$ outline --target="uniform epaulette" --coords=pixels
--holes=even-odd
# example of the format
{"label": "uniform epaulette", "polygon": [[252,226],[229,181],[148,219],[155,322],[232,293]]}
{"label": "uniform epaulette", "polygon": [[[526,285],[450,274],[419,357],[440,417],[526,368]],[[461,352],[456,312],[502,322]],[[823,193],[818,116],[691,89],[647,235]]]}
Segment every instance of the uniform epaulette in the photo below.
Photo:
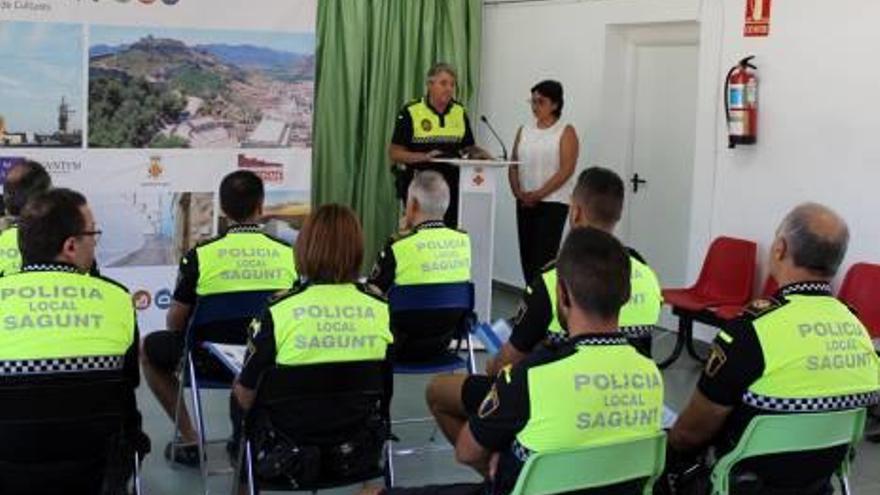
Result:
{"label": "uniform epaulette", "polygon": [[379,289],[373,285],[368,283],[357,283],[356,286],[359,291],[367,295],[384,303],[387,303],[387,299],[383,295]]}
{"label": "uniform epaulette", "polygon": [[276,293],[269,297],[268,304],[273,305],[283,300],[298,294],[304,291],[309,285],[308,283],[298,280],[294,282],[294,285],[289,289],[280,291]]}
{"label": "uniform epaulette", "polygon": [[412,230],[399,231],[392,234],[389,238],[389,242],[393,244],[394,243],[409,237],[417,233],[416,229],[410,229]]}
{"label": "uniform epaulette", "polygon": [[192,249],[203,247],[212,243],[218,241],[224,237],[224,235],[218,235],[210,237],[209,238],[198,241]]}
{"label": "uniform epaulette", "polygon": [[405,109],[410,107],[414,105],[422,102],[422,98],[420,96],[419,98],[413,99],[407,102],[404,106]]}
{"label": "uniform epaulette", "polygon": [[547,263],[541,268],[541,272],[544,273],[556,269],[557,260],[553,259]]}
{"label": "uniform epaulette", "polygon": [[783,306],[787,302],[783,299],[772,297],[766,297],[764,298],[755,299],[744,308],[742,315],[750,319],[756,319],[769,313]]}
{"label": "uniform epaulette", "polygon": [[90,278],[95,279],[101,280],[115,286],[128,293],[129,291],[128,287],[121,283],[115,280],[104,275],[99,274],[97,275],[90,275]]}
{"label": "uniform epaulette", "polygon": [[286,247],[290,248],[291,246],[288,242],[284,241],[284,240],[270,234],[263,232],[261,232],[262,235],[271,240],[281,244],[285,246]]}

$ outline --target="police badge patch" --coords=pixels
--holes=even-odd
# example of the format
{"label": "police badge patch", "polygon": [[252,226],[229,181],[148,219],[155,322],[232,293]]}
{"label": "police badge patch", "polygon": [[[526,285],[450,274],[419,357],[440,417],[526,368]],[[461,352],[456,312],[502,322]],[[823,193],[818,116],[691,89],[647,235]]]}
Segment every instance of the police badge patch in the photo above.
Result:
{"label": "police badge patch", "polygon": [[478,415],[481,420],[489,416],[497,410],[500,404],[500,402],[496,387],[494,384],[478,409]]}
{"label": "police badge patch", "polygon": [[432,129],[432,124],[430,120],[428,119],[423,119],[421,122],[421,126],[422,130],[426,132],[430,132]]}
{"label": "police badge patch", "polygon": [[727,361],[727,357],[725,353],[719,345],[716,344],[711,347],[711,353],[706,363],[704,370],[708,377],[714,377]]}

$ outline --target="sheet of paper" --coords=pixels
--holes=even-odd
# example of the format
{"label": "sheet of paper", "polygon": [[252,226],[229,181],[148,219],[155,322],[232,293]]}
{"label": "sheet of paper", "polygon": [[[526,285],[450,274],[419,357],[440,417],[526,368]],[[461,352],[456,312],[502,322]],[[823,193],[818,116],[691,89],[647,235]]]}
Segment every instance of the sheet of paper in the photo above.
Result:
{"label": "sheet of paper", "polygon": [[221,361],[230,371],[237,375],[241,372],[244,363],[247,347],[243,345],[224,344],[207,342],[203,342],[202,346]]}

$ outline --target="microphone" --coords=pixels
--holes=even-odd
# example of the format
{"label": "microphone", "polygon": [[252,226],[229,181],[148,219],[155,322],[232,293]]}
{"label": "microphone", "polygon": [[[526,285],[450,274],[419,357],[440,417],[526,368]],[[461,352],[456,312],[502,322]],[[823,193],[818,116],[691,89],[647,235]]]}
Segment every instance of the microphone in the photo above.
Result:
{"label": "microphone", "polygon": [[508,154],[507,149],[503,141],[490,123],[485,115],[481,115],[480,120],[486,125],[500,145],[502,149],[503,155],[503,160],[506,161],[508,160]]}

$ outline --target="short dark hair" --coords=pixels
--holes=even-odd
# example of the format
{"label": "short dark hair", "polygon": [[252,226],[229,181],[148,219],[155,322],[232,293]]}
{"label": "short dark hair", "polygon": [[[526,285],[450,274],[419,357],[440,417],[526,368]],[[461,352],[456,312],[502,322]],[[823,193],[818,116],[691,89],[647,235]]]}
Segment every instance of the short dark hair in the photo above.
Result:
{"label": "short dark hair", "polygon": [[620,308],[630,299],[630,259],[623,245],[612,235],[591,227],[579,227],[571,230],[564,242],[557,263],[558,279],[567,289],[572,302],[584,311],[602,318],[611,318],[619,315]]}
{"label": "short dark hair", "polygon": [[545,80],[538,83],[531,88],[531,92],[540,94],[542,96],[547,98],[557,105],[557,107],[553,113],[557,118],[560,117],[564,105],[563,90],[562,84],[554,80]]}
{"label": "short dark hair", "polygon": [[624,200],[624,184],[620,176],[612,170],[600,167],[590,167],[581,172],[577,180],[573,194],[573,200],[588,210],[589,214],[602,224],[613,225],[619,221],[622,215]]}
{"label": "short dark hair", "polygon": [[59,187],[35,196],[27,203],[22,211],[19,226],[19,247],[25,264],[44,263],[52,263],[61,252],[66,239],[82,234],[86,230],[85,219],[80,208],[86,204],[86,198],[78,192]]}
{"label": "short dark hair", "polygon": [[225,176],[220,185],[220,205],[223,212],[231,219],[237,222],[243,221],[254,215],[263,203],[265,195],[263,181],[257,174],[247,170],[238,170]]}
{"label": "short dark hair", "polygon": [[[51,188],[51,177],[41,163],[31,160],[26,160],[13,166],[7,173],[7,179],[4,184],[4,193],[3,200],[7,213],[14,215],[19,215],[30,197],[43,193]],[[24,168],[22,175],[16,177],[12,172],[20,168]]]}
{"label": "short dark hair", "polygon": [[363,261],[364,245],[362,228],[352,209],[338,204],[327,204],[321,206],[307,218],[297,238],[295,248],[296,266],[298,273],[310,281],[328,283],[356,282]]}

